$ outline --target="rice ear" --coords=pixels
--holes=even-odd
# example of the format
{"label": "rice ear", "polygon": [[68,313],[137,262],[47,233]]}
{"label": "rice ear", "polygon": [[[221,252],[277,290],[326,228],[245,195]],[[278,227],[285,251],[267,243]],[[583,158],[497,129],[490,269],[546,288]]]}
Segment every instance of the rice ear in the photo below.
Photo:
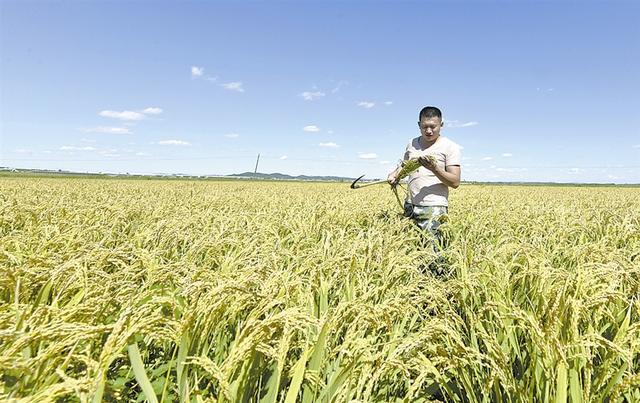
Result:
{"label": "rice ear", "polygon": [[413,158],[414,159],[410,159],[403,161],[402,160],[401,169],[397,176],[397,180],[400,180],[406,177],[418,169],[421,165],[418,161],[417,159]]}

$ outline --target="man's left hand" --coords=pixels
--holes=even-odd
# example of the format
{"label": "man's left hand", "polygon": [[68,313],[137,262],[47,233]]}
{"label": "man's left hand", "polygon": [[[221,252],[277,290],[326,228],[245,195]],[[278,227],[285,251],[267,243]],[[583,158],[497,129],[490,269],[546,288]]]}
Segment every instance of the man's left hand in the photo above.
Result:
{"label": "man's left hand", "polygon": [[437,164],[436,159],[430,156],[420,156],[422,157],[418,157],[418,162],[424,167],[432,172],[436,173],[435,172],[437,168]]}

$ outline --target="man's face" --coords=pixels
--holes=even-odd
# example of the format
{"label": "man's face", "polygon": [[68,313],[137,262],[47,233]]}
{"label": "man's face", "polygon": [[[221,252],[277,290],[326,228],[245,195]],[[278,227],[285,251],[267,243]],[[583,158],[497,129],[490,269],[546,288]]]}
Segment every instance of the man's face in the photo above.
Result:
{"label": "man's face", "polygon": [[418,123],[422,137],[425,141],[430,142],[435,141],[439,137],[440,133],[443,123],[441,119],[437,117],[430,118],[422,118]]}

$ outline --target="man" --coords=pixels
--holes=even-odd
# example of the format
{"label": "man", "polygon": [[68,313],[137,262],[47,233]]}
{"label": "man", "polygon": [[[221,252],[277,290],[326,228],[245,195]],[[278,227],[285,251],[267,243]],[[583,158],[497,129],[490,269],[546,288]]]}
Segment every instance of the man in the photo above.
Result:
{"label": "man", "polygon": [[[455,143],[447,138],[440,135],[440,131],[444,124],[440,109],[432,106],[427,106],[420,111],[418,124],[421,135],[413,140],[407,145],[403,160],[417,159],[421,166],[418,170],[413,172],[408,179],[409,197],[405,203],[405,213],[412,218],[421,229],[429,231],[441,241],[438,229],[440,222],[440,217],[448,212],[448,199],[449,187],[456,189],[460,185],[461,157],[460,147]],[[398,184],[397,174],[401,171],[399,167],[389,174],[387,180],[393,186]]]}

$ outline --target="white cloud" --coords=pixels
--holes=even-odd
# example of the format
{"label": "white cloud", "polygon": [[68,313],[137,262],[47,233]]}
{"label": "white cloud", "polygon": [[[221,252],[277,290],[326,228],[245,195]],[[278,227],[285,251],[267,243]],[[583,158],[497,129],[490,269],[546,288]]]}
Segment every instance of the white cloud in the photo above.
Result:
{"label": "white cloud", "polygon": [[580,168],[574,167],[569,169],[568,173],[573,174],[580,174],[584,172],[584,170]]}
{"label": "white cloud", "polygon": [[487,156],[488,157],[484,157],[480,160],[485,161],[493,160],[493,157]]}
{"label": "white cloud", "polygon": [[163,145],[168,145],[185,146],[189,146],[192,144],[190,143],[185,141],[172,139],[170,140],[162,140],[158,142],[158,144]]}
{"label": "white cloud", "polygon": [[319,132],[320,130],[320,128],[318,126],[314,125],[308,125],[303,128],[304,131],[309,132]]}
{"label": "white cloud", "polygon": [[375,105],[375,103],[367,101],[362,101],[357,104],[357,105],[366,109],[369,109],[374,107]]}
{"label": "white cloud", "polygon": [[94,151],[97,149],[96,148],[89,146],[80,147],[74,146],[65,146],[67,145],[59,147],[59,150],[66,151]]}
{"label": "white cloud", "polygon": [[[92,128],[86,128],[80,129],[86,133],[95,133],[116,134],[133,134],[128,127],[111,127],[99,126]],[[81,141],[92,142],[96,142],[84,139]]]}
{"label": "white cloud", "polygon": [[152,154],[145,152],[138,152],[134,155],[139,156],[149,156]]}
{"label": "white cloud", "polygon": [[632,145],[632,148],[640,148],[640,144],[634,144],[636,145]]}
{"label": "white cloud", "polygon": [[161,108],[157,107],[148,107],[141,112],[145,114],[150,114],[155,115],[160,114],[164,111]]}
{"label": "white cloud", "polygon": [[230,133],[223,135],[228,138],[234,139],[239,137],[239,134],[235,133]]}
{"label": "white cloud", "polygon": [[318,146],[323,147],[334,148],[338,148],[341,147],[337,144],[333,142],[322,142],[318,144],[320,145]]}
{"label": "white cloud", "polygon": [[556,89],[552,88],[542,88],[538,87],[537,89],[536,87],[537,92],[548,92],[546,93],[552,92]]}
{"label": "white cloud", "polygon": [[191,69],[191,76],[194,77],[201,77],[204,73],[204,68],[202,67],[192,66]]}
{"label": "white cloud", "polygon": [[359,158],[362,159],[377,159],[378,157],[376,153],[361,153],[360,155],[359,153]]}
{"label": "white cloud", "polygon": [[393,103],[393,101],[387,101],[383,103],[386,105],[392,105]]}
{"label": "white cloud", "polygon": [[19,148],[20,149],[14,149],[13,151],[14,153],[25,154],[30,154],[34,152],[32,150]]}
{"label": "white cloud", "polygon": [[230,83],[225,83],[221,85],[227,90],[239,92],[244,92],[243,83],[241,82],[228,82]]}
{"label": "white cloud", "polygon": [[305,100],[310,101],[314,100],[315,98],[324,97],[325,95],[325,93],[320,91],[311,92],[309,91],[305,91],[300,94]]}
{"label": "white cloud", "polygon": [[334,87],[331,91],[331,93],[335,93],[339,91],[341,88],[343,86],[348,84],[348,81],[347,81],[342,80],[337,83],[336,87]]}
{"label": "white cloud", "polygon": [[288,156],[286,155],[284,155],[279,158],[280,160],[284,160],[288,159]]}
{"label": "white cloud", "polygon": [[461,122],[457,120],[453,120],[449,121],[445,121],[445,126],[449,128],[459,128],[470,127],[478,125],[478,122],[474,121],[465,122]]}
{"label": "white cloud", "polygon": [[212,82],[216,82],[218,78],[217,76],[214,77],[207,75],[204,74],[204,67],[191,66],[191,77],[194,78],[202,78],[208,81]]}
{"label": "white cloud", "polygon": [[514,155],[511,153],[504,153],[500,155],[503,157],[511,157]]}
{"label": "white cloud", "polygon": [[96,141],[95,139],[91,139],[83,138],[79,141],[89,143],[95,143]]}
{"label": "white cloud", "polygon": [[138,112],[132,111],[124,111],[120,112],[116,111],[104,110],[99,113],[100,116],[118,119],[128,121],[136,121],[145,119],[147,117],[143,114]]}
{"label": "white cloud", "polygon": [[328,130],[327,132],[328,134],[332,134],[335,132],[332,130]]}
{"label": "white cloud", "polygon": [[380,164],[385,165],[390,164],[391,162],[387,160],[383,160],[385,161],[380,161]]}

